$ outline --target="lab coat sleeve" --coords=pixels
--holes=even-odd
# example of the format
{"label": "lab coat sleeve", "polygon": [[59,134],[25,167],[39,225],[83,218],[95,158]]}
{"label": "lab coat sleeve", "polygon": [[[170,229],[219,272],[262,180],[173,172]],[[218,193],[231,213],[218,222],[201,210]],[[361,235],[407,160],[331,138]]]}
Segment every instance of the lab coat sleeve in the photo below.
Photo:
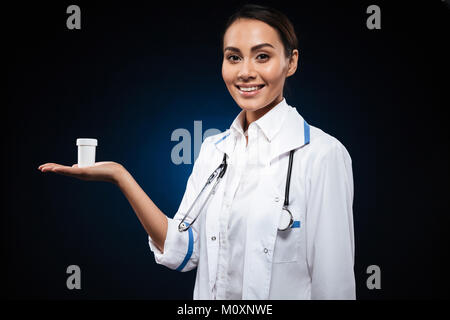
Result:
{"label": "lab coat sleeve", "polygon": [[310,178],[310,191],[307,206],[307,257],[311,280],[311,299],[355,299],[354,254],[353,205],[353,178],[351,158],[344,146],[338,140],[333,140],[321,153],[314,162]]}
{"label": "lab coat sleeve", "polygon": [[[192,172],[188,179],[184,195],[177,211],[173,218],[167,217],[168,221],[168,226],[163,253],[158,249],[150,236],[148,237],[150,249],[154,254],[156,262],[171,269],[184,272],[192,270],[197,266],[198,260],[198,223],[194,223],[191,228],[193,234],[189,235],[190,231],[178,232],[178,226],[190,206],[199,192],[201,168],[205,154],[205,150],[206,139],[201,148],[199,155],[194,164]],[[187,218],[186,221],[189,222],[193,219]],[[195,211],[194,207],[191,212]]]}

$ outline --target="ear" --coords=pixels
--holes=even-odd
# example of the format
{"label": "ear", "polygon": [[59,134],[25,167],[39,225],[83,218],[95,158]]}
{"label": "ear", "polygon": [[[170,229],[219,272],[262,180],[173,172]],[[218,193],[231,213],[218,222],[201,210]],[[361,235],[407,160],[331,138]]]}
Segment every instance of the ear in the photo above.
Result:
{"label": "ear", "polygon": [[289,64],[288,71],[286,77],[288,77],[292,75],[296,72],[298,64],[298,60],[299,54],[297,49],[294,49],[289,60]]}

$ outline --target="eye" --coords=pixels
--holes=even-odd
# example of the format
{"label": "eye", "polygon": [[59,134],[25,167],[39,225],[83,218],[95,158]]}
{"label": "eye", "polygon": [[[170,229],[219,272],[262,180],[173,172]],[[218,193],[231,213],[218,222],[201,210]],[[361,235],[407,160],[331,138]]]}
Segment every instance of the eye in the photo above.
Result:
{"label": "eye", "polygon": [[257,57],[258,60],[266,60],[270,57],[266,54],[259,54]]}
{"label": "eye", "polygon": [[234,55],[229,55],[227,58],[227,60],[233,63],[233,62],[237,62],[239,58],[238,56]]}

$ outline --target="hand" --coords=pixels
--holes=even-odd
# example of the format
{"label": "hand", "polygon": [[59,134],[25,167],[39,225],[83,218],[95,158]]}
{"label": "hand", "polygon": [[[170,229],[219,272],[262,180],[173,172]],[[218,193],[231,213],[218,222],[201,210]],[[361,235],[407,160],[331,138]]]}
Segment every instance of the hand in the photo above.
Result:
{"label": "hand", "polygon": [[52,172],[60,174],[77,178],[82,180],[91,181],[103,181],[112,183],[117,184],[120,176],[126,169],[120,164],[115,162],[108,161],[106,162],[97,162],[92,166],[79,168],[77,164],[75,164],[71,167],[58,164],[54,163],[45,163],[37,168],[42,172]]}

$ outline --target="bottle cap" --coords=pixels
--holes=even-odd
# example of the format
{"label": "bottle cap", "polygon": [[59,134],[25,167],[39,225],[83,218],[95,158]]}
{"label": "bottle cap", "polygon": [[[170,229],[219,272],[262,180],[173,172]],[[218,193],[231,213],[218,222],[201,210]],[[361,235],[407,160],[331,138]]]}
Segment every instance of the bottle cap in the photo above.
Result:
{"label": "bottle cap", "polygon": [[76,145],[79,146],[97,146],[97,139],[84,138],[80,138],[76,140]]}

